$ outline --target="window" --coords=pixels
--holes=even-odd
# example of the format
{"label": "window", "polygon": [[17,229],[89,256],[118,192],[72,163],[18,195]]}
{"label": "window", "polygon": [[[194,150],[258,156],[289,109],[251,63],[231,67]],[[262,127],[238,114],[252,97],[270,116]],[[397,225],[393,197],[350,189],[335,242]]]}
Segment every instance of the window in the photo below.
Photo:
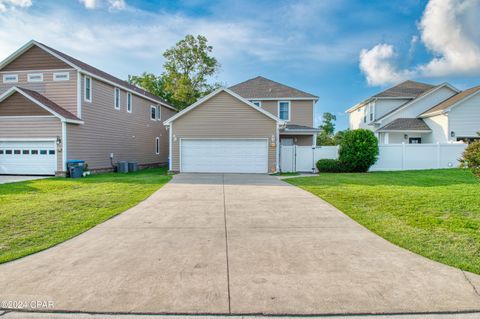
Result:
{"label": "window", "polygon": [[161,108],[160,106],[156,106],[156,108],[157,120],[161,120]]}
{"label": "window", "polygon": [[7,150],[6,149],[5,154],[10,155],[12,154],[12,150]]}
{"label": "window", "polygon": [[126,108],[127,106],[127,112],[132,113],[132,97],[131,93],[127,93],[127,103]]}
{"label": "window", "polygon": [[151,106],[151,120],[154,120],[154,122],[157,118],[157,110],[156,106]]}
{"label": "window", "polygon": [[281,120],[290,121],[290,102],[288,101],[279,101],[278,104],[278,111],[279,117]]}
{"label": "window", "polygon": [[4,154],[4,150],[0,150],[0,155],[3,155]]}
{"label": "window", "polygon": [[47,150],[40,150],[40,155],[47,155]]}
{"label": "window", "polygon": [[119,88],[115,88],[114,91],[114,105],[115,109],[119,110],[120,108],[120,90]]}
{"label": "window", "polygon": [[31,150],[31,154],[34,155],[38,155],[38,150]]}
{"label": "window", "polygon": [[56,81],[68,81],[70,78],[70,73],[68,72],[57,72],[53,73],[53,80]]}
{"label": "window", "polygon": [[14,155],[18,155],[21,154],[21,150],[14,150]]}
{"label": "window", "polygon": [[55,150],[49,150],[48,153],[50,155],[55,155]]}
{"label": "window", "polygon": [[409,138],[409,144],[421,144],[421,138],[417,137],[413,138]]}
{"label": "window", "polygon": [[160,153],[160,138],[158,137],[156,137],[155,142],[155,152],[158,156]]}
{"label": "window", "polygon": [[28,82],[42,82],[43,80],[43,73],[31,73],[27,75],[27,78]]}
{"label": "window", "polygon": [[262,106],[261,101],[253,101],[253,100],[250,102],[258,107],[261,107]]}
{"label": "window", "polygon": [[87,76],[85,76],[84,81],[84,100],[88,102],[92,102],[92,85],[91,78]]}
{"label": "window", "polygon": [[3,77],[3,82],[6,83],[14,83],[18,82],[18,75],[16,74],[4,74]]}
{"label": "window", "polygon": [[23,155],[27,155],[31,153],[30,152],[29,150],[23,150],[22,153]]}

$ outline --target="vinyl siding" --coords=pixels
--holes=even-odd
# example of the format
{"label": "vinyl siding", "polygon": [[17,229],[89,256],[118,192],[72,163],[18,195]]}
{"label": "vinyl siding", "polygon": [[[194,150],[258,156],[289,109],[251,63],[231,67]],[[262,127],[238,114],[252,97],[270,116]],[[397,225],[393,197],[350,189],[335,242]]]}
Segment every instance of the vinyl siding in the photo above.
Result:
{"label": "vinyl siding", "polygon": [[[16,86],[36,91],[48,98],[73,114],[78,115],[77,112],[77,72],[73,69],[60,71],[63,72],[69,72],[71,78],[67,81],[53,81],[53,73],[58,71],[52,71],[8,72],[0,72],[0,94],[2,94],[13,86]],[[10,73],[18,74],[19,79],[18,83],[3,83],[3,74]],[[43,82],[28,82],[27,77],[28,73],[43,73]]]}
{"label": "vinyl siding", "polygon": [[426,136],[424,143],[448,143],[448,117],[445,115],[438,115],[431,117],[423,119],[425,123],[429,126],[432,131],[432,133]]}
{"label": "vinyl siding", "polygon": [[34,46],[28,50],[4,67],[1,71],[10,71],[33,70],[40,70],[63,69],[67,69],[72,67],[60,60],[36,46]]}
{"label": "vinyl siding", "polygon": [[294,142],[295,145],[300,146],[313,146],[314,141],[313,139],[313,135],[306,135],[308,136],[300,135],[283,135],[283,133],[280,137],[280,139],[288,138],[292,138]]}
{"label": "vinyl siding", "polygon": [[[293,124],[306,126],[313,127],[314,121],[314,116],[313,112],[314,108],[314,100],[290,100],[291,104],[291,118],[288,124]],[[257,100],[261,102],[262,108],[266,110],[272,114],[278,117],[278,101],[264,100]],[[286,99],[281,101],[287,101]]]}
{"label": "vinyl siding", "polygon": [[[255,110],[226,92],[221,92],[173,122],[173,126],[172,165],[172,170],[179,171],[180,169],[179,146],[181,138],[267,138],[271,141],[272,134],[275,138],[277,122]],[[269,170],[275,171],[276,167],[276,147],[269,146],[268,156],[269,166]]]}
{"label": "vinyl siding", "polygon": [[412,99],[380,99],[375,101],[375,119],[377,119],[381,117],[390,112],[401,105],[411,100]]}
{"label": "vinyl siding", "polygon": [[[92,103],[86,102],[82,99],[82,118],[86,124],[80,125],[69,124],[67,128],[68,144],[67,159],[81,159],[86,161],[91,169],[111,168],[109,156],[113,153],[115,162],[122,160],[135,161],[141,164],[150,164],[167,163],[169,147],[168,142],[168,134],[162,122],[175,114],[172,110],[162,107],[161,120],[156,121],[150,120],[150,106],[155,104],[132,94],[133,105],[131,114],[126,111],[126,92],[121,89],[121,106],[119,111],[114,108],[114,86],[92,79]],[[160,155],[155,154],[155,137],[160,137]]]}
{"label": "vinyl siding", "polygon": [[[55,139],[62,136],[61,122],[58,118],[50,117],[39,117],[9,118],[4,118],[0,117],[0,139],[5,138],[13,139],[18,138],[23,139],[28,138],[32,138],[36,139],[41,138]],[[57,152],[57,170],[62,172],[62,152]]]}
{"label": "vinyl siding", "polygon": [[52,114],[41,107],[37,105],[22,95],[20,93],[16,92],[2,102],[0,102],[0,116],[37,116],[39,115],[46,116],[44,115],[51,116]]}
{"label": "vinyl siding", "polygon": [[450,126],[449,130],[455,132],[455,137],[451,139],[455,141],[457,137],[476,137],[478,132],[480,131],[480,94],[477,94],[469,99],[462,101],[454,107],[451,110],[448,114],[449,121]]}

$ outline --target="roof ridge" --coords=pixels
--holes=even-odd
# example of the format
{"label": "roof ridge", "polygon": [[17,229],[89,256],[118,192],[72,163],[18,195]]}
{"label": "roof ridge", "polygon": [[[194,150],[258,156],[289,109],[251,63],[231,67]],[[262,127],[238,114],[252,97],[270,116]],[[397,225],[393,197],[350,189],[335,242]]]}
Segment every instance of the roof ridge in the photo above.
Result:
{"label": "roof ridge", "polygon": [[[271,85],[270,91],[271,93],[272,88],[280,93],[282,89],[285,91],[291,91],[291,92],[282,96],[275,98],[305,98],[318,99],[318,96],[312,94],[307,92],[285,84],[270,79],[259,75],[257,76],[238,83],[229,87],[229,89],[234,90],[240,90],[250,89],[243,87],[249,85],[246,83],[252,82],[257,80],[266,82],[265,86]],[[268,94],[262,96],[261,90],[258,90],[255,95],[259,96],[246,96],[245,97],[246,93],[243,94],[245,98],[256,98],[260,99],[265,98],[272,98],[273,96],[268,97]],[[294,92],[292,96],[288,96]],[[298,96],[295,96],[295,92]]]}

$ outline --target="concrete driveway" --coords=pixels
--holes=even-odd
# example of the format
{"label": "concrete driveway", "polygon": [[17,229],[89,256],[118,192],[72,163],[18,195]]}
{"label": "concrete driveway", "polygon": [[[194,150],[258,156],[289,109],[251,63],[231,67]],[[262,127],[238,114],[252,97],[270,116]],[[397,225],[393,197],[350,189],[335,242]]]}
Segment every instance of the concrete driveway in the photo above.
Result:
{"label": "concrete driveway", "polygon": [[39,309],[93,312],[121,312],[247,314],[257,313],[274,314],[322,314],[438,312],[480,310],[480,277],[469,273],[434,262],[399,248],[368,231],[331,206],[309,193],[269,176],[224,174],[181,174],[141,204],[73,239],[43,252],[0,266],[0,301],[44,301],[46,306]]}
{"label": "concrete driveway", "polygon": [[33,180],[40,179],[48,178],[51,176],[34,176],[14,175],[0,175],[0,184],[10,183],[17,182]]}

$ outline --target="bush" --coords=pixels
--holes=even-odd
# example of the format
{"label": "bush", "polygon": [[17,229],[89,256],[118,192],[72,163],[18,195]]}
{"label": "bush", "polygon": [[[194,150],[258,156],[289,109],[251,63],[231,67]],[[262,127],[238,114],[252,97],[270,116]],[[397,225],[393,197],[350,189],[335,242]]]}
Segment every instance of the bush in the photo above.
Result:
{"label": "bush", "polygon": [[479,177],[480,177],[480,141],[476,141],[472,143],[465,149],[465,150],[462,155],[462,159],[460,160],[461,166],[462,167],[471,169],[474,174]]}
{"label": "bush", "polygon": [[339,161],[343,163],[350,172],[367,172],[370,167],[376,162],[379,154],[378,141],[374,134],[370,130],[362,129],[358,129],[354,130],[346,131],[340,144],[339,155]]}
{"label": "bush", "polygon": [[338,160],[332,159],[322,159],[318,161],[317,160],[316,166],[319,172],[328,173],[339,173],[346,172],[347,170],[344,164]]}

